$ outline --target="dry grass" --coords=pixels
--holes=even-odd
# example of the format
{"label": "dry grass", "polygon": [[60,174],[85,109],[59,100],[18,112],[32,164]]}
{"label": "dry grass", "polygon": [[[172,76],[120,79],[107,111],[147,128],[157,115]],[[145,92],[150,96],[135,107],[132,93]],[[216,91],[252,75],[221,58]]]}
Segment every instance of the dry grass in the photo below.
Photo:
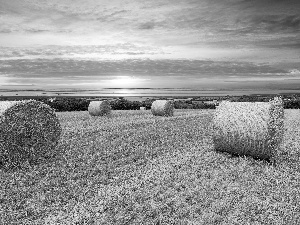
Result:
{"label": "dry grass", "polygon": [[174,106],[173,101],[165,100],[157,100],[153,102],[151,107],[151,111],[154,116],[173,116],[174,110]]}
{"label": "dry grass", "polygon": [[88,107],[88,111],[90,115],[95,116],[99,116],[110,115],[111,113],[111,107],[108,101],[91,101]]}
{"label": "dry grass", "polygon": [[[58,148],[62,153],[45,164],[37,165],[25,171],[7,172],[0,170],[0,224],[201,224],[205,225],[216,224],[281,224],[300,225],[300,188],[300,156],[299,152],[300,110],[285,110],[285,119],[284,150],[288,160],[285,164],[274,166],[262,160],[255,160],[251,157],[235,157],[230,154],[214,151],[210,127],[214,110],[175,110],[176,117],[153,117],[150,111],[115,111],[111,118],[92,117],[86,112],[71,112],[57,113],[63,129],[63,134]],[[289,167],[292,160],[294,167]]]}
{"label": "dry grass", "polygon": [[213,138],[216,150],[241,155],[247,155],[262,159],[278,160],[279,154],[281,150],[283,138],[283,129],[284,113],[282,101],[280,99],[276,99],[268,103],[254,102],[256,103],[242,102],[223,102],[217,107],[213,123]]}
{"label": "dry grass", "polygon": [[45,156],[51,156],[58,142],[61,132],[61,127],[59,122],[53,109],[52,109],[47,105],[37,101],[30,100],[28,101],[0,102],[0,162],[9,168],[21,166],[20,165],[25,162],[33,162]]}

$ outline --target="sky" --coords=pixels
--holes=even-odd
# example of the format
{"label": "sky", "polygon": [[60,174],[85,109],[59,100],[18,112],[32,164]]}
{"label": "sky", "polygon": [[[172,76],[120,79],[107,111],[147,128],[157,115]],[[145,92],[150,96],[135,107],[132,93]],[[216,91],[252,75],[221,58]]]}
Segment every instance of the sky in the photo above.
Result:
{"label": "sky", "polygon": [[300,0],[295,0],[0,0],[0,90],[11,89],[64,89],[68,88],[85,89],[116,88],[188,88],[206,90],[234,90],[239,89],[266,90],[300,90]]}

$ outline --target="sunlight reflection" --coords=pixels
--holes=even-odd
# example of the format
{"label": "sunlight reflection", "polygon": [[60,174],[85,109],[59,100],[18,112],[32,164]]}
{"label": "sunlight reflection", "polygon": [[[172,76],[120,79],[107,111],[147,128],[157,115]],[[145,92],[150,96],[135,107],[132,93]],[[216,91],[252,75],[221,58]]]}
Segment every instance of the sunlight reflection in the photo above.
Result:
{"label": "sunlight reflection", "polygon": [[109,85],[111,85],[113,87],[124,88],[135,87],[141,84],[143,80],[139,78],[136,78],[132,76],[119,76],[109,81]]}

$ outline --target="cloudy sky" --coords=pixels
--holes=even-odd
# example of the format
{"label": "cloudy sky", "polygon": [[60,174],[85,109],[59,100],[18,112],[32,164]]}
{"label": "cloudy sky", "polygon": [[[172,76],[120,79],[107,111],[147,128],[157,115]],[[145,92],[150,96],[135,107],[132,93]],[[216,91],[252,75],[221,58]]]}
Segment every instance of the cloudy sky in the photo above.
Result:
{"label": "cloudy sky", "polygon": [[0,0],[0,89],[23,89],[30,88],[53,89],[76,88],[88,89],[111,88],[175,87],[214,90],[252,89],[263,90],[279,90],[300,89],[300,0],[294,0]]}

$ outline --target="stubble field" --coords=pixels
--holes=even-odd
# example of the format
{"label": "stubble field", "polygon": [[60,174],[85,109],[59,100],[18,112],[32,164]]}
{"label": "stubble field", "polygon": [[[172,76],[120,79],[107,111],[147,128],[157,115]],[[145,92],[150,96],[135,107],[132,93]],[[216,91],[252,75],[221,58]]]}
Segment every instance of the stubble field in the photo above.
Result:
{"label": "stubble field", "polygon": [[274,166],[265,161],[255,160],[249,157],[238,157],[223,153],[215,152],[211,136],[211,124],[214,110],[175,110],[174,118],[153,117],[150,111],[113,111],[111,117],[92,117],[86,112],[69,112],[57,113],[63,129],[62,137],[56,151],[56,156],[32,167],[28,166],[22,170],[14,171],[5,171],[0,168],[0,224],[300,224],[300,148],[300,110],[285,110],[285,126],[284,145],[281,164]]}

